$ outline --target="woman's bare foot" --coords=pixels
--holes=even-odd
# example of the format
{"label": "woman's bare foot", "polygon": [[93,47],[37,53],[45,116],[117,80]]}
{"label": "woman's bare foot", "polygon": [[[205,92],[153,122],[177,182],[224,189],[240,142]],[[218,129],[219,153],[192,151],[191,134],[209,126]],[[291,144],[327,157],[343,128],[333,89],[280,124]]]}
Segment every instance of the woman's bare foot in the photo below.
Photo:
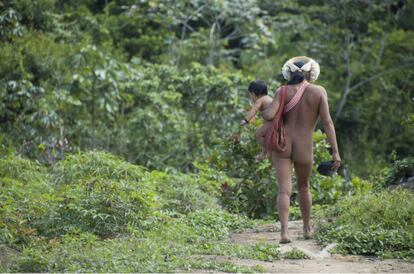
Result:
{"label": "woman's bare foot", "polygon": [[291,241],[288,234],[288,230],[287,229],[283,229],[282,227],[281,234],[281,238],[279,242],[281,244],[290,243]]}
{"label": "woman's bare foot", "polygon": [[313,236],[314,232],[310,226],[304,226],[303,228],[304,238],[307,239],[311,239]]}
{"label": "woman's bare foot", "polygon": [[288,238],[280,238],[282,239],[278,242],[281,244],[291,243],[291,240]]}
{"label": "woman's bare foot", "polygon": [[268,156],[267,152],[262,152],[255,157],[257,161],[258,160],[261,161],[267,158]]}

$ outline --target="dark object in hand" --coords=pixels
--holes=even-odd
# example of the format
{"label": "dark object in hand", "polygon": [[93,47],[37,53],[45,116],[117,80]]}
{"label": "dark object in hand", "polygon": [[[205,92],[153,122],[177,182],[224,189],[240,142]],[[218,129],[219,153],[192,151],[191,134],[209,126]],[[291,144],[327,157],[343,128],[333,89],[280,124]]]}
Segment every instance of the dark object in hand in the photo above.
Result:
{"label": "dark object in hand", "polygon": [[333,161],[323,161],[318,165],[317,170],[321,175],[327,176],[331,176],[336,172],[333,168],[332,170],[333,165]]}

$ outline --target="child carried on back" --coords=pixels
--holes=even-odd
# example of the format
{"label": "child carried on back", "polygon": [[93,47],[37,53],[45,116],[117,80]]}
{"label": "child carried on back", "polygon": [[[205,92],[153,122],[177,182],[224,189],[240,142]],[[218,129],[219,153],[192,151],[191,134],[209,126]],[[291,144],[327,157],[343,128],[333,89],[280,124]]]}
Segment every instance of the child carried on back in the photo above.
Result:
{"label": "child carried on back", "polygon": [[[264,81],[260,80],[256,80],[249,83],[248,89],[250,96],[253,102],[253,106],[247,113],[244,118],[240,123],[241,127],[247,125],[255,116],[258,111],[262,112],[264,110],[271,104],[273,98],[268,95],[268,91],[267,86]],[[261,160],[265,159],[268,155],[266,150],[264,146],[266,132],[271,128],[272,124],[272,120],[265,120],[263,124],[255,133],[255,137],[258,142],[262,147],[262,152],[256,156],[256,159]]]}

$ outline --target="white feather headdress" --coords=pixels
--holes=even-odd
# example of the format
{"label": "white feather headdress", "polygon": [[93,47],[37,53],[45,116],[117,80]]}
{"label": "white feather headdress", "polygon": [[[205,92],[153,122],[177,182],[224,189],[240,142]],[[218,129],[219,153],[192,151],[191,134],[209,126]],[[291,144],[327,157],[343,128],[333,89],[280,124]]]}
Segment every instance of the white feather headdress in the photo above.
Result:
{"label": "white feather headdress", "polygon": [[[309,79],[311,82],[316,81],[320,73],[320,67],[319,65],[316,61],[311,58],[304,56],[298,56],[290,59],[283,65],[282,69],[282,73],[285,79],[289,81],[291,78],[291,73],[297,71],[311,72],[310,73],[310,79]],[[305,64],[300,68],[293,63],[298,62],[302,60]]]}

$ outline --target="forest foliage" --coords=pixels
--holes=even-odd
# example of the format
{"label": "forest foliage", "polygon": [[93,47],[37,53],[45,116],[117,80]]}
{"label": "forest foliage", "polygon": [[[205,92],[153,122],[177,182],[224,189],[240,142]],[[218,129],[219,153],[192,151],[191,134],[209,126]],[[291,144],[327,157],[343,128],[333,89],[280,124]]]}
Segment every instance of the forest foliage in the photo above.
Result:
{"label": "forest foliage", "polygon": [[23,1],[0,1],[1,56],[0,67],[0,126],[5,135],[2,142],[10,142],[24,155],[50,163],[62,158],[65,151],[80,149],[103,149],[151,168],[173,167],[187,172],[192,169],[192,158],[208,158],[216,141],[237,131],[238,123],[247,104],[246,84],[258,77],[268,82],[271,91],[283,83],[279,72],[284,60],[295,55],[309,55],[321,64],[320,84],[327,89],[343,158],[354,173],[365,176],[390,162],[413,154],[413,89],[412,84],[413,26],[411,18],[413,7],[411,1],[252,1],[231,0],[191,1],[148,0],[140,1],[57,1],[53,0]]}
{"label": "forest foliage", "polygon": [[[260,267],[246,268],[230,264],[204,262],[198,255],[211,254],[272,261],[282,257],[275,245],[263,244],[248,247],[218,242],[227,237],[230,230],[252,227],[262,221],[247,218],[278,219],[274,202],[278,191],[271,163],[253,159],[260,149],[254,138],[254,131],[262,122],[258,119],[245,128],[240,128],[239,122],[250,103],[247,88],[250,81],[258,78],[267,81],[271,93],[285,83],[280,74],[281,65],[291,56],[308,55],[320,63],[321,73],[317,83],[324,86],[328,92],[331,115],[334,119],[342,159],[348,171],[332,177],[323,177],[313,170],[311,188],[315,210],[332,222],[320,225],[318,239],[322,242],[339,242],[336,252],[413,259],[412,193],[387,188],[414,175],[414,86],[412,82],[414,48],[413,21],[414,5],[413,1],[303,0],[187,0],[36,0],[0,0],[0,199],[0,271],[37,272],[168,272],[176,270],[209,269],[220,271],[261,271]],[[314,136],[315,164],[330,158],[326,137],[319,124]],[[297,193],[293,179],[291,218],[299,217]],[[304,254],[294,251],[288,256],[301,259]]]}

